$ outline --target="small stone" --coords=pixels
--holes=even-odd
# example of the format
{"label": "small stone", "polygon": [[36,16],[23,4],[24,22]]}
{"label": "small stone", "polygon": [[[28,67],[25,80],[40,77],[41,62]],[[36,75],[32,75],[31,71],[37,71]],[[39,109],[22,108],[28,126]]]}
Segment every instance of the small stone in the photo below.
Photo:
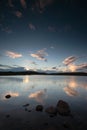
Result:
{"label": "small stone", "polygon": [[71,127],[70,123],[66,122],[64,122],[63,125],[64,128],[70,128]]}
{"label": "small stone", "polygon": [[52,117],[51,118],[55,116],[56,115],[52,114],[48,116]]}
{"label": "small stone", "polygon": [[12,96],[10,94],[9,94],[4,97],[8,99]]}
{"label": "small stone", "polygon": [[28,111],[27,107],[26,109],[25,107],[25,111]]}
{"label": "small stone", "polygon": [[51,106],[47,108],[46,109],[45,111],[50,114],[57,114],[57,109],[53,106]]}
{"label": "small stone", "polygon": [[28,112],[31,112],[31,110],[28,110]]}
{"label": "small stone", "polygon": [[67,102],[63,101],[64,100],[59,100],[58,104],[57,105],[57,110],[59,114],[63,116],[67,116],[70,115],[70,108]]}
{"label": "small stone", "polygon": [[10,116],[11,115],[6,115],[6,118],[9,118]]}
{"label": "small stone", "polygon": [[27,104],[23,105],[23,107],[28,107],[29,105],[30,104]]}
{"label": "small stone", "polygon": [[46,122],[43,124],[46,126],[49,124]]}
{"label": "small stone", "polygon": [[36,111],[43,111],[43,106],[41,105],[37,105],[36,107]]}

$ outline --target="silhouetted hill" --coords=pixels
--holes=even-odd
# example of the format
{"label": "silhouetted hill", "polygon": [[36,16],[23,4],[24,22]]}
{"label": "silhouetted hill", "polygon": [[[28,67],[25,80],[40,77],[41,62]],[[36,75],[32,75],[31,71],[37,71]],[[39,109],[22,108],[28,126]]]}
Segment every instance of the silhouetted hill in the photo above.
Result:
{"label": "silhouetted hill", "polygon": [[64,75],[69,76],[67,75],[72,76],[87,76],[87,73],[83,72],[66,72],[52,73],[39,72],[35,71],[28,71],[14,72],[11,71],[7,72],[0,72],[0,76],[4,76],[13,75]]}

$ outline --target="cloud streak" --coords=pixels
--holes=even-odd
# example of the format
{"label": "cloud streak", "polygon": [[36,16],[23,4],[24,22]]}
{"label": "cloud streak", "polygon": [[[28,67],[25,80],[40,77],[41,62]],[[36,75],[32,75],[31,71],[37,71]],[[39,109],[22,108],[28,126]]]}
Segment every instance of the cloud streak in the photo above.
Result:
{"label": "cloud streak", "polygon": [[79,57],[71,56],[67,58],[63,61],[63,64],[67,65],[71,64],[71,63],[76,61],[78,58]]}
{"label": "cloud streak", "polygon": [[30,29],[35,31],[36,29],[36,27],[31,23],[29,23],[29,29]]}
{"label": "cloud streak", "polygon": [[8,3],[10,7],[14,7],[13,2],[12,4],[12,0],[8,0]]}
{"label": "cloud streak", "polygon": [[41,49],[43,50],[40,50],[35,53],[30,54],[31,56],[39,60],[47,61],[47,58],[44,57],[49,55],[45,52],[45,49]]}
{"label": "cloud streak", "polygon": [[22,13],[20,11],[16,11],[14,14],[19,18],[23,17],[22,16]]}
{"label": "cloud streak", "polygon": [[49,26],[48,29],[50,32],[56,32],[56,28],[52,26]]}
{"label": "cloud streak", "polygon": [[6,56],[7,56],[14,59],[17,58],[23,57],[21,56],[23,55],[15,52],[10,51],[6,51]]}
{"label": "cloud streak", "polygon": [[26,9],[27,7],[26,1],[24,0],[20,0],[20,2],[23,8]]}

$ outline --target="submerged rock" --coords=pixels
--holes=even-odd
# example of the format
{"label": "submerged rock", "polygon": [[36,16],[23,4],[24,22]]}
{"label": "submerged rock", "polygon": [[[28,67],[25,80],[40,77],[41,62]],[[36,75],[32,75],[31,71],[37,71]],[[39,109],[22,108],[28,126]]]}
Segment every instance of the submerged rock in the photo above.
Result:
{"label": "submerged rock", "polygon": [[37,105],[36,107],[36,111],[43,111],[43,106],[41,105]]}
{"label": "submerged rock", "polygon": [[10,94],[9,94],[4,97],[8,99],[12,96]]}
{"label": "submerged rock", "polygon": [[58,104],[57,105],[57,110],[59,114],[63,116],[67,116],[70,115],[70,108],[67,102],[63,101],[64,100],[59,100]]}
{"label": "submerged rock", "polygon": [[45,111],[50,114],[56,114],[57,113],[57,109],[53,106],[51,106],[47,108],[46,109]]}
{"label": "submerged rock", "polygon": [[11,115],[6,115],[6,118],[9,118],[10,116]]}
{"label": "submerged rock", "polygon": [[29,105],[30,104],[27,104],[23,105],[23,107],[28,107]]}

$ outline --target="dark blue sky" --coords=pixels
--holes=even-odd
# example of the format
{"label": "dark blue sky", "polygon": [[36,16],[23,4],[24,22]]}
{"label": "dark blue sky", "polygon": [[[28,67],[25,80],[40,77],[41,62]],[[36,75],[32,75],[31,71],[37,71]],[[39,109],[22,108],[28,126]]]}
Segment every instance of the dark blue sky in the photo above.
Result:
{"label": "dark blue sky", "polygon": [[87,4],[85,0],[51,0],[1,0],[0,3],[0,69],[1,71],[6,70],[18,70],[31,69],[35,70],[42,71],[42,70],[51,72],[51,71],[55,72],[56,71],[82,71],[87,72]]}

